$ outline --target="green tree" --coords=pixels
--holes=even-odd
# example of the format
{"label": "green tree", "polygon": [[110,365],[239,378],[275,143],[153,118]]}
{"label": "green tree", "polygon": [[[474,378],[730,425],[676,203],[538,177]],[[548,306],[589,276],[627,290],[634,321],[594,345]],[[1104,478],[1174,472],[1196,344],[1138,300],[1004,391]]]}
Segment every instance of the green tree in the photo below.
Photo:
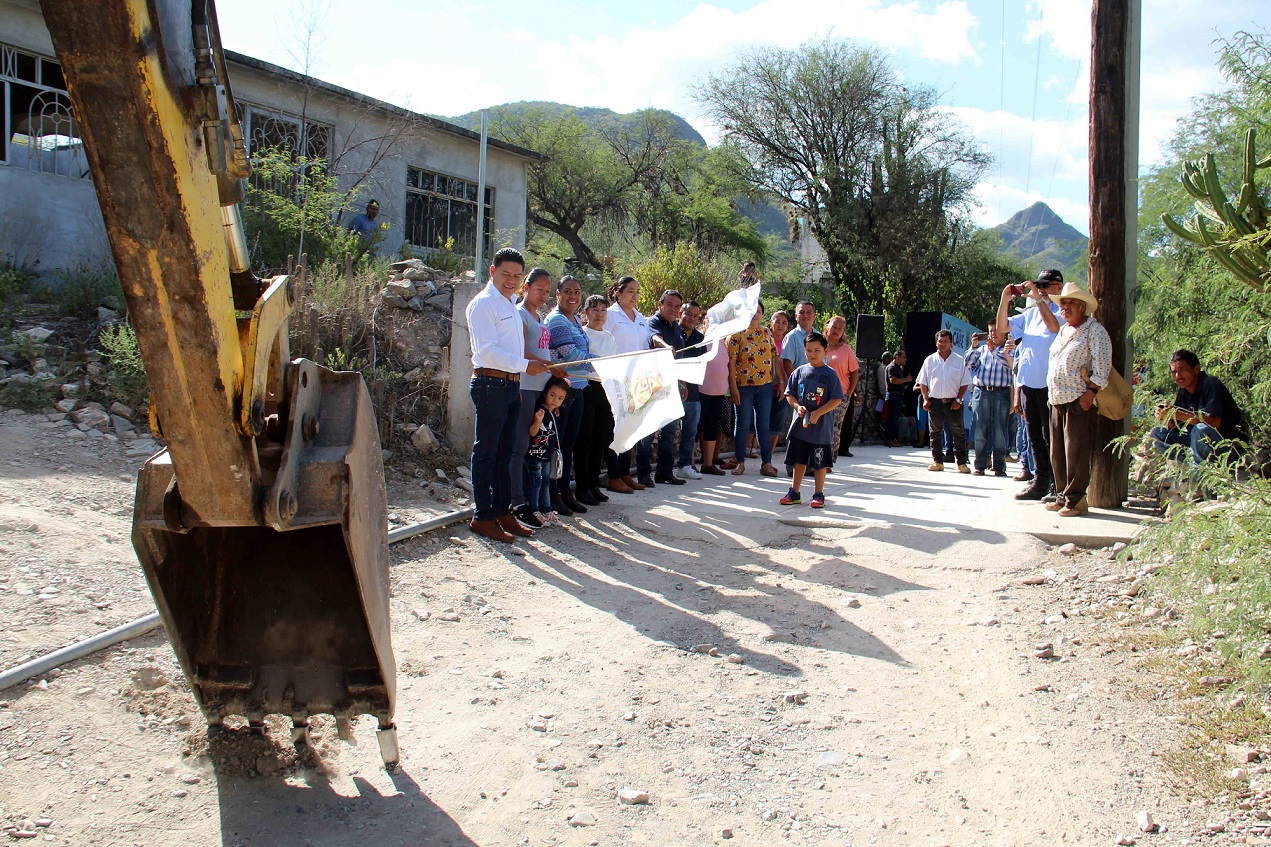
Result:
{"label": "green tree", "polygon": [[[1168,143],[1169,161],[1141,179],[1139,274],[1135,321],[1130,331],[1137,350],[1138,367],[1146,369],[1147,387],[1167,396],[1174,391],[1166,363],[1174,349],[1187,348],[1196,352],[1206,370],[1222,378],[1249,414],[1255,439],[1265,439],[1271,410],[1271,314],[1264,295],[1237,281],[1202,247],[1170,231],[1162,222],[1162,214],[1184,215],[1193,209],[1193,198],[1183,186],[1184,163],[1213,153],[1228,196],[1239,196],[1247,130],[1256,129],[1263,138],[1271,136],[1271,36],[1266,31],[1238,33],[1223,43],[1219,65],[1230,86],[1198,97]],[[1264,168],[1255,176],[1254,189],[1264,205],[1271,190],[1271,177]]]}
{"label": "green tree", "polygon": [[283,149],[270,149],[252,153],[253,173],[242,212],[253,266],[261,271],[285,267],[287,259],[301,249],[308,255],[311,268],[327,261],[342,261],[345,252],[361,257],[368,247],[358,235],[343,228],[339,222],[341,212],[354,198],[340,188],[338,178],[330,173],[324,160],[296,156]]}
{"label": "green tree", "polygon": [[799,231],[811,234],[825,251],[831,275],[847,311],[883,312],[899,300],[915,301],[947,272],[965,227],[963,222],[971,202],[970,191],[989,158],[938,110],[938,97],[929,89],[903,85],[881,52],[857,48],[843,41],[824,40],[792,50],[755,49],[722,74],[708,76],[695,93],[728,138],[734,140],[750,165],[753,181],[788,207]]}

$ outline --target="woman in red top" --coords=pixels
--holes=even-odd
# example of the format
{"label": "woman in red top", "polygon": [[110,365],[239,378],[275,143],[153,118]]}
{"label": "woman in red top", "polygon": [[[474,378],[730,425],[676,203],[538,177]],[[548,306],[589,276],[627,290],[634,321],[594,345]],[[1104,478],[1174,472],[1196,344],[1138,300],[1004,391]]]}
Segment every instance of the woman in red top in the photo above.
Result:
{"label": "woman in red top", "polygon": [[[836,315],[828,319],[825,325],[825,332],[828,344],[826,362],[839,376],[845,400],[833,410],[833,423],[832,456],[838,456],[844,422],[854,406],[853,400],[859,377],[860,363],[852,348],[845,340],[846,319],[842,316]],[[850,435],[849,433],[848,451],[845,455],[850,455]]]}

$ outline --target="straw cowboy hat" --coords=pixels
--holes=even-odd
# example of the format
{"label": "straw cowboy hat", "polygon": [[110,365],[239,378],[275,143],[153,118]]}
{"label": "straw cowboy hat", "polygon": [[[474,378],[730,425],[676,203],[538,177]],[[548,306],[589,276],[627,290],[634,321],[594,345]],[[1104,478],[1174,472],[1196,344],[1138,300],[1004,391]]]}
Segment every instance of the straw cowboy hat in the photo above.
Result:
{"label": "straw cowboy hat", "polygon": [[1087,290],[1074,283],[1070,282],[1065,284],[1063,288],[1058,295],[1053,297],[1054,301],[1059,301],[1063,299],[1073,299],[1082,301],[1086,306],[1086,314],[1093,315],[1097,309],[1099,304],[1097,299]]}

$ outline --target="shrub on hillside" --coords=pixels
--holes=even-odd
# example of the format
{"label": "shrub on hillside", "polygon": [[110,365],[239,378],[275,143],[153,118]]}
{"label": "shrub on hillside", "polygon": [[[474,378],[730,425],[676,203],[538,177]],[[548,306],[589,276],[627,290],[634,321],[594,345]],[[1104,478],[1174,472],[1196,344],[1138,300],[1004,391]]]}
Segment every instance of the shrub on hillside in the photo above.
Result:
{"label": "shrub on hillside", "polygon": [[686,301],[695,300],[705,309],[721,301],[732,287],[733,276],[717,263],[707,260],[692,243],[681,243],[672,248],[658,248],[649,259],[633,269],[631,273],[640,283],[640,293],[637,308],[643,314],[650,315],[656,312],[658,299],[664,290],[674,289],[680,292]]}

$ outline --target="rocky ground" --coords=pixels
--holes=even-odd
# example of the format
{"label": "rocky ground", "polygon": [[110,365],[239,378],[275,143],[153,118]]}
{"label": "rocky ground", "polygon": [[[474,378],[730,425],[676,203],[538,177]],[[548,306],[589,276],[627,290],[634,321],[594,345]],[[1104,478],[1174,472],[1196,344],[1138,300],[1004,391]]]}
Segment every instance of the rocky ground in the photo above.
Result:
{"label": "rocky ground", "polygon": [[[315,721],[313,751],[297,754],[281,721],[262,739],[236,726],[209,736],[161,632],[120,645],[0,694],[0,838],[66,845],[620,845],[777,844],[844,845],[1271,844],[1261,750],[1229,750],[1237,806],[1182,797],[1171,757],[1183,731],[1177,719],[1197,690],[1170,671],[1178,661],[1203,669],[1213,641],[1167,650],[1156,645],[1175,615],[1148,600],[1156,563],[1116,560],[1111,550],[1057,550],[1025,536],[865,523],[818,529],[782,525],[764,514],[693,521],[666,518],[661,485],[510,548],[493,546],[456,527],[393,546],[393,636],[398,669],[402,764],[395,774],[382,770],[371,721],[359,719],[345,742],[332,721]],[[153,610],[129,543],[132,486],[142,444],[68,435],[71,425],[0,411],[0,667],[4,668]],[[456,473],[418,462],[391,475],[390,504],[400,522],[463,504]],[[733,486],[769,483],[729,477],[686,486],[700,504],[728,504]]]}

